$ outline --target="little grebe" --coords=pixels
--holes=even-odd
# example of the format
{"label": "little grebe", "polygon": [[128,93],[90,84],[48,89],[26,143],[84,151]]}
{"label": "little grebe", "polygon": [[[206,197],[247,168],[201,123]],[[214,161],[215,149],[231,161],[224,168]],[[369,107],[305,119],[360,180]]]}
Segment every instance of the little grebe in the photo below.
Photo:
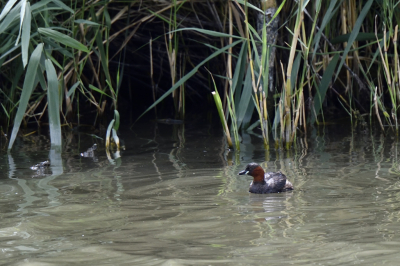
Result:
{"label": "little grebe", "polygon": [[271,193],[284,192],[289,190],[293,190],[293,186],[289,180],[287,180],[286,176],[280,172],[271,172],[265,173],[262,167],[255,163],[249,163],[244,170],[238,173],[239,175],[243,175],[247,174],[253,177],[253,181],[250,185],[249,192],[254,193],[260,194]]}

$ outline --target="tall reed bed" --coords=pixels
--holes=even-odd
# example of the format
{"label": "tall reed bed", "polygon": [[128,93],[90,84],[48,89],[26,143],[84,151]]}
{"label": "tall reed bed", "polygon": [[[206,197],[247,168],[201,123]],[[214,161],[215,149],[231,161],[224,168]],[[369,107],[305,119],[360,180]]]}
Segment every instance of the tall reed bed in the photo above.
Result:
{"label": "tall reed bed", "polygon": [[[21,125],[33,119],[39,122],[47,111],[52,145],[61,147],[61,126],[66,125],[72,127],[71,121],[75,121],[80,124],[80,107],[90,104],[93,109],[97,111],[97,116],[102,116],[107,106],[114,110],[118,118],[118,95],[121,87],[125,57],[121,56],[121,52],[128,42],[123,43],[120,48],[110,54],[110,42],[125,32],[124,30],[111,33],[111,29],[116,22],[122,20],[127,29],[141,23],[155,16],[151,15],[139,21],[129,22],[129,6],[125,6],[117,13],[110,15],[108,1],[100,1],[86,5],[85,1],[65,2],[58,0],[49,1],[43,0],[31,4],[25,0],[9,0],[3,6],[0,15],[0,34],[1,38],[0,61],[0,73],[3,81],[0,89],[1,99],[2,125],[7,127],[13,125],[9,141],[8,149],[12,148],[15,139]],[[111,74],[109,70],[109,61],[113,58],[119,58],[120,66],[117,73]],[[127,41],[133,36],[125,36]],[[36,89],[39,83],[42,90]],[[114,130],[118,125],[114,123]]]}
{"label": "tall reed bed", "polygon": [[[81,107],[89,103],[97,115],[94,123],[106,112],[114,112],[115,121],[110,123],[109,137],[118,127],[119,107],[118,98],[122,90],[132,90],[133,95],[143,87],[125,88],[122,84],[126,59],[141,55],[145,46],[150,48],[148,76],[153,102],[142,115],[172,95],[177,117],[184,120],[188,93],[195,90],[185,85],[194,77],[206,84],[209,76],[209,90],[197,90],[198,95],[208,95],[213,88],[211,77],[203,67],[209,68],[215,78],[220,98],[220,112],[224,118],[235,143],[240,143],[240,130],[252,131],[262,137],[266,150],[271,143],[289,149],[299,135],[306,136],[308,127],[334,122],[335,113],[347,113],[355,127],[358,120],[368,117],[371,125],[377,120],[384,132],[389,129],[398,132],[398,105],[400,100],[399,83],[400,78],[397,37],[400,13],[398,1],[392,0],[372,1],[341,0],[317,1],[234,0],[222,1],[134,1],[129,3],[104,1],[90,2],[82,1],[42,0],[31,4],[24,0],[9,0],[3,5],[0,15],[0,74],[3,81],[0,91],[2,126],[14,126],[9,141],[11,147],[20,126],[32,120],[41,121],[44,113],[48,113],[52,136],[57,136],[62,125],[71,126],[72,121],[80,123]],[[127,50],[133,39],[138,40],[142,28],[157,22],[153,35],[128,57]],[[163,94],[158,91],[154,68],[167,72],[171,83]],[[117,73],[110,71],[110,60],[117,61]],[[194,50],[187,47],[188,42],[198,44]],[[58,137],[54,137],[53,145],[59,145]],[[164,58],[169,68],[162,67]],[[214,62],[223,63],[212,69]],[[42,90],[36,88],[39,83]]]}
{"label": "tall reed bed", "polygon": [[[262,35],[255,30],[250,18],[254,12],[267,14],[265,7],[274,5],[273,1],[262,1],[262,11],[247,1],[233,1],[244,17],[246,51],[246,59],[240,52],[235,68],[241,68],[240,72],[246,73],[243,77],[244,81],[241,88],[236,87],[233,91],[239,94],[238,101],[246,98],[251,91],[260,129],[266,148],[269,148],[269,137],[271,131],[276,145],[289,149],[299,133],[306,136],[307,126],[324,125],[337,117],[330,114],[332,108],[338,110],[338,106],[350,115],[350,121],[356,126],[358,121],[364,121],[364,116],[369,116],[371,126],[375,117],[385,132],[385,124],[398,134],[398,103],[400,98],[399,81],[399,63],[397,47],[398,22],[395,15],[400,15],[398,2],[389,0],[378,3],[372,0],[360,2],[351,0],[345,1],[299,1],[292,3],[281,2],[281,6],[274,10],[286,19],[280,21],[281,26],[279,33],[281,42],[277,44],[278,53],[275,65],[279,69],[274,77],[276,81],[274,87],[268,86],[269,75],[265,68],[272,67],[266,63],[274,45],[268,38],[268,23],[263,24]],[[247,129],[255,128],[248,123],[251,116],[247,116],[248,121],[238,120],[237,126]],[[268,97],[275,98],[271,105]],[[239,59],[245,61],[246,64],[239,63]],[[323,110],[328,111],[328,115],[324,115]],[[263,49],[256,49],[259,45]],[[378,9],[381,13],[375,14]],[[334,121],[337,125],[341,123]]]}

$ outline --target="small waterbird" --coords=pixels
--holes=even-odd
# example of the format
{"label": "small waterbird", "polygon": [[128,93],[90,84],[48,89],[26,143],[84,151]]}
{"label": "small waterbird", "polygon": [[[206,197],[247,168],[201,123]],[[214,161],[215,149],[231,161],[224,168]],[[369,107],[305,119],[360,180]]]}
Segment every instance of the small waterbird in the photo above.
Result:
{"label": "small waterbird", "polygon": [[280,172],[271,172],[265,173],[262,167],[256,163],[249,163],[244,170],[238,173],[238,175],[249,175],[253,177],[253,180],[250,185],[249,192],[258,194],[273,193],[284,192],[289,190],[293,190],[293,186],[289,180],[287,180],[286,176]]}

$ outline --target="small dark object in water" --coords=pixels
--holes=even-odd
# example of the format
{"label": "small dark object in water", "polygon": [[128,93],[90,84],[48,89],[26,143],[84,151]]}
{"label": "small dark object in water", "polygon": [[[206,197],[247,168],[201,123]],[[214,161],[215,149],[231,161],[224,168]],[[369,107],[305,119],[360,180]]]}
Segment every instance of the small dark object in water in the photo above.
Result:
{"label": "small dark object in water", "polygon": [[255,163],[249,163],[244,170],[238,173],[240,175],[249,175],[253,177],[253,180],[250,185],[249,192],[254,193],[260,194],[271,193],[284,192],[289,190],[293,190],[293,186],[289,180],[287,180],[286,176],[280,172],[271,172],[265,173],[262,167]]}

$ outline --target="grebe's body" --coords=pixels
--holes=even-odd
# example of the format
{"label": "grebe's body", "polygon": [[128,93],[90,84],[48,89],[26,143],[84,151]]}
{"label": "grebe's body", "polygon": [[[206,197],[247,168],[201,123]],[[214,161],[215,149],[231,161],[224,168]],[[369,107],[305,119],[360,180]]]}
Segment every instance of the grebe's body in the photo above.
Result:
{"label": "grebe's body", "polygon": [[291,182],[287,179],[285,175],[280,172],[271,172],[265,173],[262,167],[255,163],[251,163],[246,166],[245,170],[239,172],[239,175],[249,175],[253,177],[253,180],[250,185],[249,192],[258,194],[273,193],[283,192],[293,190],[293,186]]}

